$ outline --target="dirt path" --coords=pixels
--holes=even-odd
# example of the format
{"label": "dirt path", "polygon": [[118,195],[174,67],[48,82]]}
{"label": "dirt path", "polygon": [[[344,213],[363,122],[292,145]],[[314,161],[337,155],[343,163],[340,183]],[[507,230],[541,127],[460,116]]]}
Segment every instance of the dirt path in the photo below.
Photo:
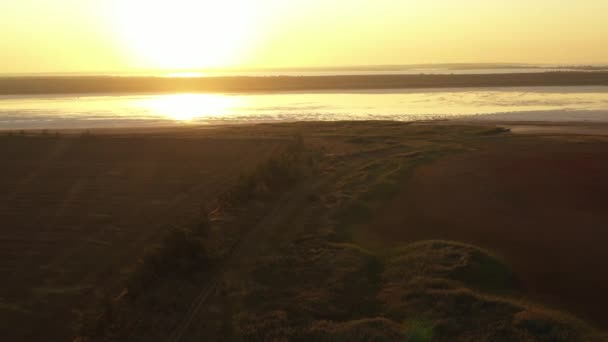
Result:
{"label": "dirt path", "polygon": [[339,168],[313,175],[280,198],[270,212],[257,222],[254,227],[246,231],[238,241],[228,259],[223,262],[220,270],[202,289],[188,311],[176,327],[168,341],[175,342],[191,339],[190,330],[193,325],[204,325],[205,321],[201,320],[200,313],[206,302],[214,300],[215,296],[219,295],[222,287],[227,283],[248,282],[244,277],[259,258],[275,251],[279,248],[301,236],[318,233],[330,225],[330,210],[319,199],[319,195],[334,192],[337,184],[362,166],[367,164],[372,160],[384,160],[402,156],[404,152],[410,151],[410,147],[403,145],[390,147],[331,156],[324,161],[324,168],[338,164]]}

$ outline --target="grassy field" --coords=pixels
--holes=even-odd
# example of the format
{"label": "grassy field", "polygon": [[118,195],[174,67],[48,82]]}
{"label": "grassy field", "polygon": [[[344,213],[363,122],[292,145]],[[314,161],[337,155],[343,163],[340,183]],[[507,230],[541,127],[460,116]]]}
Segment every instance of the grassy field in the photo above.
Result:
{"label": "grassy field", "polygon": [[0,137],[1,172],[0,181],[0,276],[2,282],[0,295],[1,329],[3,337],[12,340],[43,340],[50,336],[71,336],[73,322],[77,315],[73,310],[101,289],[114,286],[151,243],[170,227],[184,224],[196,219],[203,203],[215,197],[238,176],[269,156],[279,147],[280,141],[258,139],[210,139],[183,135],[151,135],[139,136],[110,134],[95,136],[64,135],[58,138],[37,134],[29,136]]}
{"label": "grassy field", "polygon": [[0,137],[0,150],[5,156],[1,170],[0,276],[5,279],[0,304],[6,336],[14,340],[62,340],[74,333],[83,341],[297,340],[523,341],[605,341],[601,331],[608,327],[601,305],[606,302],[607,279],[601,271],[608,237],[601,231],[608,219],[601,202],[607,194],[608,140],[600,136],[516,134],[493,125],[441,123],[341,122],[335,123],[304,123],[130,132],[113,131],[51,136],[31,133]]}

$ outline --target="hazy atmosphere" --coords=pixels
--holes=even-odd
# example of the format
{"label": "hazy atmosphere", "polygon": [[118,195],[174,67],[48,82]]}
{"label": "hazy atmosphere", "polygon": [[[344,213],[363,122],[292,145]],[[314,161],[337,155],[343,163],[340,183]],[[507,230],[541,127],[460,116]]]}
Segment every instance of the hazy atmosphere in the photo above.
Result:
{"label": "hazy atmosphere", "polygon": [[461,0],[375,0],[305,0],[288,1],[268,0],[227,0],[223,1],[195,0],[105,0],[22,0],[0,2],[0,73],[75,72],[123,72],[146,70],[204,69],[218,67],[247,68],[373,65],[465,62],[488,62],[570,64],[608,63],[608,32],[605,28],[608,2],[603,0],[568,1],[554,0]]}
{"label": "hazy atmosphere", "polygon": [[10,342],[187,342],[194,341],[267,342],[608,342],[608,209],[608,0],[0,0],[0,340]]}

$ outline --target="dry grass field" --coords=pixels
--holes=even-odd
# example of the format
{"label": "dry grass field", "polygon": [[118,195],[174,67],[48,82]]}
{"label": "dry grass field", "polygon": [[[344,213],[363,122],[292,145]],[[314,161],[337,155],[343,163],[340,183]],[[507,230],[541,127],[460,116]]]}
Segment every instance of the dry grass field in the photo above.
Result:
{"label": "dry grass field", "polygon": [[367,230],[380,245],[438,238],[461,241],[485,247],[500,254],[508,260],[519,277],[523,289],[540,300],[569,309],[604,326],[608,325],[608,317],[604,314],[608,287],[608,275],[602,271],[608,252],[605,245],[608,240],[608,218],[604,200],[608,195],[608,141],[602,138],[551,136],[539,137],[515,136],[476,142],[469,146],[469,151],[451,156],[421,167],[403,184],[399,193],[378,215],[374,222]]}
{"label": "dry grass field", "polygon": [[241,173],[246,172],[273,153],[280,143],[261,139],[208,139],[177,134],[137,135],[104,134],[87,137],[66,134],[60,138],[41,136],[37,133],[31,136],[0,137],[0,268],[1,289],[0,295],[1,329],[3,337],[12,340],[44,340],[50,336],[70,337],[76,308],[92,297],[95,291],[113,286],[145,250],[146,246],[169,227],[178,226],[196,219],[203,203],[216,196]]}
{"label": "dry grass field", "polygon": [[[78,334],[81,340],[167,341],[208,339],[265,340],[495,341],[500,340],[559,341],[605,340],[599,330],[608,328],[602,310],[608,282],[601,269],[608,237],[602,231],[608,217],[601,204],[608,191],[607,140],[600,136],[520,134],[488,124],[365,122],[303,123],[148,131],[108,131],[89,134],[65,133],[59,137],[31,133],[0,137],[0,151],[3,156],[0,181],[0,253],[2,329],[11,340],[62,340]],[[208,216],[200,215],[203,204],[209,209]]]}

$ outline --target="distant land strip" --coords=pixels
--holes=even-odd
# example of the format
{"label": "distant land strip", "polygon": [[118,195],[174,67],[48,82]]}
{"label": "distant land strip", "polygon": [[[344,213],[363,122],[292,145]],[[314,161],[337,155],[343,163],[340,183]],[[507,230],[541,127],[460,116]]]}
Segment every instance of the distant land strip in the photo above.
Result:
{"label": "distant land strip", "polygon": [[363,75],[341,76],[271,76],[265,77],[251,76],[183,78],[145,77],[90,76],[82,77],[10,77],[0,78],[0,95],[70,94],[165,93],[206,92],[268,92],[382,89],[431,88],[492,87],[561,86],[601,86],[608,85],[608,72],[546,72],[540,73],[487,74],[413,75]]}

